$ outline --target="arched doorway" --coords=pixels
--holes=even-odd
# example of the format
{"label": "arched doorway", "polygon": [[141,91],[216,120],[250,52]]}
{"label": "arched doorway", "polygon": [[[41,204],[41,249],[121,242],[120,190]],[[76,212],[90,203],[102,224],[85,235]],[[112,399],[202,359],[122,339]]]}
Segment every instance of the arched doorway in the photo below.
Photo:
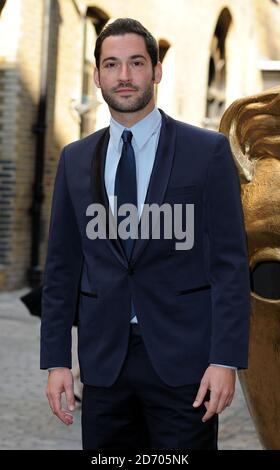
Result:
{"label": "arched doorway", "polygon": [[0,0],[0,15],[4,6],[5,6],[6,0]]}
{"label": "arched doorway", "polygon": [[160,83],[156,88],[156,92],[157,106],[163,109],[170,114],[174,114],[173,109],[174,103],[174,99],[172,93],[173,88],[174,90],[174,58],[173,54],[174,50],[171,46],[170,42],[162,38],[158,40],[159,50],[159,60],[163,66],[163,74],[162,79]]}
{"label": "arched doorway", "polygon": [[210,53],[208,77],[208,84],[206,110],[206,127],[214,129],[218,129],[220,119],[225,109],[226,93],[226,73],[227,69],[226,66],[227,62],[226,51],[226,39],[232,19],[231,15],[228,9],[224,8],[219,16],[212,39],[210,49]]}
{"label": "arched doorway", "polygon": [[80,125],[80,133],[81,137],[84,137],[95,130],[100,125],[98,117],[100,113],[100,109],[103,105],[103,101],[98,90],[93,83],[93,67],[94,69],[93,53],[94,45],[97,37],[110,18],[104,11],[96,7],[92,6],[87,8],[84,24],[84,42],[83,65],[82,94],[82,105],[80,114],[81,118]]}

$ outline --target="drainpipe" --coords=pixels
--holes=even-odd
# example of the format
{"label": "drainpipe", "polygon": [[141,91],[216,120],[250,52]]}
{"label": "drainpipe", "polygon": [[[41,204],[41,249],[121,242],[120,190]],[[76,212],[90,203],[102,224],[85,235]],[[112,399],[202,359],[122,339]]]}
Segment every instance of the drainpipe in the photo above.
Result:
{"label": "drainpipe", "polygon": [[44,0],[42,48],[40,87],[40,95],[37,113],[37,119],[32,129],[36,139],[35,156],[35,166],[33,190],[33,196],[31,210],[31,223],[32,227],[31,232],[31,265],[28,271],[28,279],[31,287],[36,287],[41,283],[42,277],[42,270],[39,264],[40,246],[42,225],[41,224],[41,216],[42,206],[44,198],[43,185],[45,150],[46,122],[47,106],[47,91],[48,71],[49,59],[50,25],[51,12],[53,0]]}

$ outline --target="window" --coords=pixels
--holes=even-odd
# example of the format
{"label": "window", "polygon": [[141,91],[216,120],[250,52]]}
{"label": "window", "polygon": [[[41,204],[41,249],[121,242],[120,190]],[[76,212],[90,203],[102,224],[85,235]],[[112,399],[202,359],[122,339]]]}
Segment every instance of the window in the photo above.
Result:
{"label": "window", "polygon": [[210,50],[210,54],[208,74],[208,82],[207,97],[205,126],[212,129],[217,129],[219,124],[220,119],[225,109],[226,89],[226,38],[231,21],[231,16],[228,9],[224,9],[221,13],[219,17],[211,43]]}
{"label": "window", "polygon": [[258,66],[259,64],[259,69],[261,70],[263,83],[263,88],[264,90],[270,88],[280,85],[280,60],[260,60]]}

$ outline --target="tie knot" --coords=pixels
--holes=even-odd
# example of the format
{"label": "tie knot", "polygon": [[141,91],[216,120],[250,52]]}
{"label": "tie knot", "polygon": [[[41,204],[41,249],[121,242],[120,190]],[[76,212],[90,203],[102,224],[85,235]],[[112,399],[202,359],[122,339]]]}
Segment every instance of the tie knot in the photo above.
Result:
{"label": "tie knot", "polygon": [[122,139],[124,143],[131,143],[132,138],[133,136],[132,132],[128,130],[124,130],[122,134]]}

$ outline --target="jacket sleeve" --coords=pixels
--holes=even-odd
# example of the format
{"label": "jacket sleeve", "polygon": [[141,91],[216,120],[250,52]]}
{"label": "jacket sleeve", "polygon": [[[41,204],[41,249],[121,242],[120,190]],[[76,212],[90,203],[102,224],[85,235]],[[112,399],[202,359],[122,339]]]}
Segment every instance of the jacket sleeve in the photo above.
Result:
{"label": "jacket sleeve", "polygon": [[209,363],[225,364],[229,366],[235,366],[239,368],[246,368],[248,359],[249,320],[250,314],[250,289],[246,239],[244,227],[242,207],[240,197],[240,183],[228,141],[225,136],[220,133],[214,154],[209,166],[207,180],[206,193],[207,228],[209,243],[209,274],[211,286],[212,308],[212,320],[211,345]]}
{"label": "jacket sleeve", "polygon": [[65,166],[65,148],[59,162],[55,182],[52,205],[47,256],[45,266],[42,301],[41,346],[41,361],[40,365],[42,369],[59,366],[71,368],[71,331],[75,314],[81,269],[83,260],[81,238],[67,184]]}

